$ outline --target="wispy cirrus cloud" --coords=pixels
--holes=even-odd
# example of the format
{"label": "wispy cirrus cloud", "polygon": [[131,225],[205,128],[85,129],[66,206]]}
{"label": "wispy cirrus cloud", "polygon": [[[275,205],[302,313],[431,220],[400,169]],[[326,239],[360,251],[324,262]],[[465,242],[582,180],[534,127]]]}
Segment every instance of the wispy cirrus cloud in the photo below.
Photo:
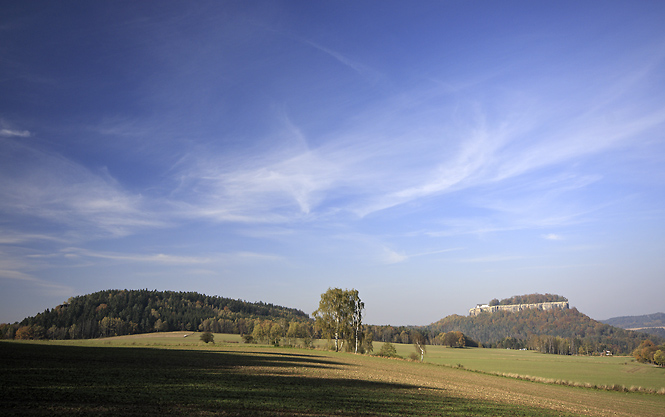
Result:
{"label": "wispy cirrus cloud", "polygon": [[30,274],[17,270],[9,270],[0,268],[0,279],[14,280],[28,285],[33,288],[39,288],[47,290],[52,296],[68,296],[72,294],[73,290],[70,286],[68,286],[51,282],[40,279]]}
{"label": "wispy cirrus cloud", "polygon": [[[187,150],[168,173],[173,184],[158,184],[167,195],[160,201],[124,191],[119,184],[102,180],[115,198],[97,199],[87,197],[77,206],[96,213],[100,223],[115,227],[115,234],[120,235],[134,228],[151,227],[185,218],[200,218],[215,222],[284,224],[322,219],[363,218],[382,211],[467,190],[491,189],[502,193],[512,187],[522,187],[521,179],[533,173],[533,189],[522,188],[528,197],[511,203],[505,198],[476,198],[465,203],[518,219],[530,207],[539,206],[538,199],[561,202],[561,196],[575,188],[584,189],[602,181],[603,177],[592,169],[571,169],[576,164],[583,164],[585,160],[632,146],[635,138],[665,123],[665,109],[657,106],[638,112],[622,100],[635,84],[643,83],[648,70],[636,75],[629,71],[615,79],[626,86],[609,95],[603,90],[591,90],[580,100],[567,100],[568,95],[539,86],[506,83],[504,89],[489,102],[473,94],[497,76],[495,68],[490,75],[470,74],[464,88],[469,98],[462,101],[453,95],[459,90],[426,82],[368,102],[361,112],[350,117],[333,130],[297,123],[308,120],[308,115],[289,113],[285,104],[277,104],[272,120],[261,122],[270,126],[265,137],[253,138],[258,145],[221,150],[202,144]],[[535,223],[565,221],[585,208],[558,204],[558,213],[534,210],[529,221],[519,221],[523,226],[502,222],[486,225],[486,230],[509,230]],[[371,69],[339,52],[311,41],[298,40],[328,55],[359,74],[372,73]],[[128,130],[144,137],[161,131],[144,126],[124,125],[111,119],[102,130],[111,135],[126,135]],[[158,205],[165,209],[161,216],[141,216],[140,212]]]}
{"label": "wispy cirrus cloud", "polygon": [[93,258],[104,259],[113,261],[128,262],[136,262],[167,265],[193,265],[211,263],[212,259],[208,257],[188,256],[176,255],[159,253],[151,254],[124,253],[95,251],[70,247],[66,248],[61,251],[64,256],[70,258]]}
{"label": "wispy cirrus cloud", "polygon": [[[186,209],[197,215],[228,221],[253,222],[284,222],[332,213],[354,213],[360,217],[422,199],[479,187],[504,189],[526,174],[567,163],[574,163],[589,157],[629,146],[634,137],[665,122],[665,112],[657,111],[629,122],[608,126],[598,114],[577,122],[574,126],[537,133],[534,127],[552,123],[537,113],[514,120],[509,118],[493,124],[475,109],[465,116],[470,122],[451,131],[437,131],[432,124],[441,123],[441,117],[431,118],[437,113],[428,108],[429,115],[416,114],[412,124],[420,127],[409,135],[403,127],[409,124],[409,115],[399,121],[400,126],[391,127],[391,121],[378,122],[371,119],[342,131],[327,135],[328,139],[316,147],[296,146],[282,137],[276,140],[286,146],[275,146],[261,153],[226,155],[192,155],[186,163],[188,168],[178,173],[187,185],[183,188],[193,192],[182,196]],[[554,199],[567,191],[588,187],[603,178],[596,174],[582,174],[560,169],[552,174],[534,176],[532,193],[547,192],[541,199]],[[293,135],[301,142],[307,142],[301,130],[292,124]],[[443,121],[459,114],[449,115],[442,109]],[[522,118],[532,119],[525,125],[520,123]]]}
{"label": "wispy cirrus cloud", "polygon": [[197,160],[195,170],[188,172],[184,179],[186,194],[175,196],[182,199],[180,207],[189,215],[199,216],[221,221],[241,222],[278,223],[309,215],[326,195],[337,180],[339,167],[316,152],[306,151],[273,163],[255,164],[250,160],[245,166],[238,166],[235,170],[230,170],[222,164],[218,165],[212,160]]}
{"label": "wispy cirrus cloud", "polygon": [[391,264],[403,262],[407,261],[411,259],[421,257],[435,255],[462,250],[465,248],[452,248],[408,254],[404,253],[399,253],[389,248],[384,246],[385,258],[385,262]]}
{"label": "wispy cirrus cloud", "polygon": [[249,262],[268,262],[281,261],[282,257],[275,255],[243,251],[239,251],[227,253],[217,253],[206,256],[188,256],[175,254],[157,253],[150,253],[146,254],[136,253],[125,253],[87,250],[82,248],[71,247],[61,250],[62,255],[69,258],[94,258],[120,262],[130,262],[145,263],[157,265],[177,265],[182,266],[212,264],[240,263]]}
{"label": "wispy cirrus cloud", "polygon": [[459,258],[458,262],[463,263],[488,263],[501,262],[505,262],[524,259],[524,256],[514,255],[490,255],[486,256],[460,259]]}
{"label": "wispy cirrus cloud", "polygon": [[61,243],[66,243],[70,241],[61,237],[46,234],[24,233],[18,231],[5,229],[0,229],[0,245],[12,245],[30,242],[37,242],[41,241]]}
{"label": "wispy cirrus cloud", "polygon": [[547,234],[541,236],[547,240],[553,240],[555,241],[564,240],[564,237],[560,235],[552,233]]}
{"label": "wispy cirrus cloud", "polygon": [[349,177],[354,174],[358,156],[338,148],[336,144],[327,144],[311,149],[303,132],[280,110],[275,119],[277,124],[275,136],[270,138],[266,147],[257,152],[219,153],[205,149],[194,151],[182,158],[172,173],[179,182],[178,188],[172,195],[173,201],[185,216],[203,217],[218,221],[253,223],[280,223],[304,219],[321,214],[320,204],[334,196],[341,187],[352,189]]}
{"label": "wispy cirrus cloud", "polygon": [[88,233],[92,235],[122,236],[140,228],[164,226],[165,222],[146,212],[145,202],[142,196],[129,193],[109,175],[103,171],[95,173],[65,157],[6,139],[0,145],[2,152],[0,158],[0,210],[12,216],[32,216],[70,227],[73,233]]}
{"label": "wispy cirrus cloud", "polygon": [[[535,110],[527,105],[533,100],[507,94],[492,104],[473,103],[449,106],[447,89],[436,90],[413,88],[387,100],[374,102],[351,122],[333,132],[300,128],[282,108],[276,115],[277,134],[264,140],[271,146],[247,149],[215,151],[203,146],[189,151],[169,173],[179,186],[165,196],[151,197],[129,192],[104,171],[95,172],[61,156],[16,144],[2,146],[30,163],[24,167],[12,166],[11,156],[5,156],[0,173],[7,180],[0,188],[0,209],[29,214],[64,224],[87,227],[110,236],[123,236],[144,228],[164,227],[183,218],[202,218],[220,222],[243,223],[286,223],[352,215],[362,218],[381,211],[445,194],[484,187],[504,191],[524,175],[567,163],[572,163],[629,145],[634,137],[665,123],[665,109],[654,108],[639,115],[626,112],[608,123],[604,115],[609,106],[620,106],[621,93],[599,108],[582,112],[563,127],[554,126],[553,121],[562,116],[561,111],[540,106]],[[557,174],[538,175],[534,182],[541,183],[527,192],[554,201],[568,189],[587,187],[603,177],[560,170]],[[505,205],[506,200],[485,198],[469,202],[499,213],[511,214],[516,206],[527,207],[536,203]],[[364,71],[363,66],[330,49],[307,42],[358,72]],[[487,225],[486,230],[509,230],[518,226],[505,223]],[[22,136],[26,131],[3,129],[3,136]],[[541,213],[533,222],[555,219],[551,214]],[[126,134],[107,127],[105,133],[113,135]],[[568,207],[563,213],[580,212],[574,207]],[[569,176],[565,181],[556,179],[562,172]],[[505,104],[506,111],[492,114]],[[152,131],[143,125],[142,134]],[[162,206],[158,216],[155,209]]]}
{"label": "wispy cirrus cloud", "polygon": [[0,118],[0,137],[13,138],[11,137],[18,138],[26,138],[32,136],[31,132],[27,130],[21,130],[20,128],[16,128],[14,123],[12,123],[4,118]]}
{"label": "wispy cirrus cloud", "polygon": [[44,289],[55,295],[62,295],[71,294],[72,288],[66,285],[55,283],[38,277],[34,272],[41,267],[30,261],[15,250],[8,252],[0,249],[0,280],[10,280],[33,287]]}
{"label": "wispy cirrus cloud", "polygon": [[363,77],[374,82],[385,78],[381,73],[339,52],[323,46],[312,41],[303,41],[307,44],[321,51],[335,59],[340,63],[354,71]]}

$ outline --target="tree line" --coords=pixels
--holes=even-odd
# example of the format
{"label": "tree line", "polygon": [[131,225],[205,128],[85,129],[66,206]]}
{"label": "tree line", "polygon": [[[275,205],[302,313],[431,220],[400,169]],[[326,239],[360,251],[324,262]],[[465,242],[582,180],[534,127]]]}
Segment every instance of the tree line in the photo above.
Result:
{"label": "tree line", "polygon": [[[421,339],[425,339],[425,344],[432,345],[439,345],[455,347],[475,347],[479,346],[478,342],[460,332],[452,330],[447,332],[443,332],[437,331],[426,326],[402,326],[380,325],[365,325],[367,334],[371,335],[373,341],[389,343],[412,344]],[[447,342],[453,336],[447,335],[448,339],[444,339],[448,333],[458,333],[457,338],[461,333],[464,337],[463,344],[456,343],[452,345]]]}
{"label": "tree line", "polygon": [[254,324],[252,332],[243,335],[245,343],[266,343],[278,346],[285,346],[309,348],[312,347],[313,339],[319,336],[312,321],[303,322],[295,321],[286,322],[283,318],[282,320],[259,319]]}
{"label": "tree line", "polygon": [[548,294],[550,293],[542,294],[535,293],[533,294],[521,295],[517,295],[512,297],[500,300],[496,299],[491,300],[489,304],[490,306],[503,305],[532,304],[535,304],[549,302],[565,302],[569,300],[567,298],[556,294]]}

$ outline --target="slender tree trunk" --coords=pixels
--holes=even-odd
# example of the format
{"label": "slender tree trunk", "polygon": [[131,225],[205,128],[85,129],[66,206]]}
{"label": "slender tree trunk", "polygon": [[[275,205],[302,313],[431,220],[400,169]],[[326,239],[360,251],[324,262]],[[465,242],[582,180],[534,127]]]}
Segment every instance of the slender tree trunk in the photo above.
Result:
{"label": "slender tree trunk", "polygon": [[358,350],[358,330],[356,327],[355,332],[355,354],[357,354]]}
{"label": "slender tree trunk", "polygon": [[335,340],[335,351],[338,352],[338,348],[339,330],[339,322],[340,320],[338,316],[336,320]]}

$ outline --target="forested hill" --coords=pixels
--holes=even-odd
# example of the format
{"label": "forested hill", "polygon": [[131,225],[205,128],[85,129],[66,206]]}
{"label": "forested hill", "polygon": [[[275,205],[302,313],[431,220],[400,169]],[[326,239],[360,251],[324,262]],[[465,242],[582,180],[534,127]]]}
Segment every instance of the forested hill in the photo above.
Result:
{"label": "forested hill", "polygon": [[[648,338],[659,345],[665,341],[659,337],[640,332],[631,331],[611,326],[592,319],[581,313],[575,308],[569,309],[557,309],[545,311],[534,309],[529,309],[517,312],[500,311],[493,313],[484,312],[476,316],[451,315],[426,327],[432,335],[454,331],[460,331],[469,337],[486,346],[527,347],[538,349],[535,345],[547,342],[551,347],[554,342],[563,345],[570,352],[573,346],[576,354],[582,348],[585,353],[599,352],[609,350],[615,353],[630,353],[644,340]],[[551,337],[553,341],[546,338]]]}
{"label": "forested hill", "polygon": [[627,329],[631,328],[654,327],[665,327],[665,313],[660,312],[655,314],[636,316],[627,316],[617,317],[605,320],[602,320],[602,322],[610,325]]}
{"label": "forested hill", "polygon": [[665,313],[660,312],[652,314],[637,316],[627,316],[617,317],[601,321],[604,322],[602,323],[626,329],[639,329],[644,332],[665,337]]}
{"label": "forested hill", "polygon": [[73,338],[92,338],[96,337],[161,331],[210,329],[228,333],[251,333],[255,320],[310,321],[309,315],[300,310],[259,302],[255,303],[201,294],[194,292],[153,291],[147,290],[108,290],[71,298],[66,303],[24,320],[19,324],[43,335],[33,335],[58,339]]}

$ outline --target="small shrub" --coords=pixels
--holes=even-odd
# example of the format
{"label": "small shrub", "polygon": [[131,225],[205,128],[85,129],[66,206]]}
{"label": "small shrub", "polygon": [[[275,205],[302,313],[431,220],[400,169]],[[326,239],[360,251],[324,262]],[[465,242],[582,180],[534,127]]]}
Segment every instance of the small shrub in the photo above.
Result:
{"label": "small shrub", "polygon": [[395,347],[390,343],[386,342],[387,343],[384,343],[377,355],[377,356],[386,357],[399,357],[401,356],[397,355]]}
{"label": "small shrub", "polygon": [[314,348],[313,342],[311,337],[307,336],[302,339],[302,344],[304,348]]}
{"label": "small shrub", "polygon": [[212,342],[214,345],[214,335],[210,332],[203,332],[200,337],[200,340],[206,343]]}

